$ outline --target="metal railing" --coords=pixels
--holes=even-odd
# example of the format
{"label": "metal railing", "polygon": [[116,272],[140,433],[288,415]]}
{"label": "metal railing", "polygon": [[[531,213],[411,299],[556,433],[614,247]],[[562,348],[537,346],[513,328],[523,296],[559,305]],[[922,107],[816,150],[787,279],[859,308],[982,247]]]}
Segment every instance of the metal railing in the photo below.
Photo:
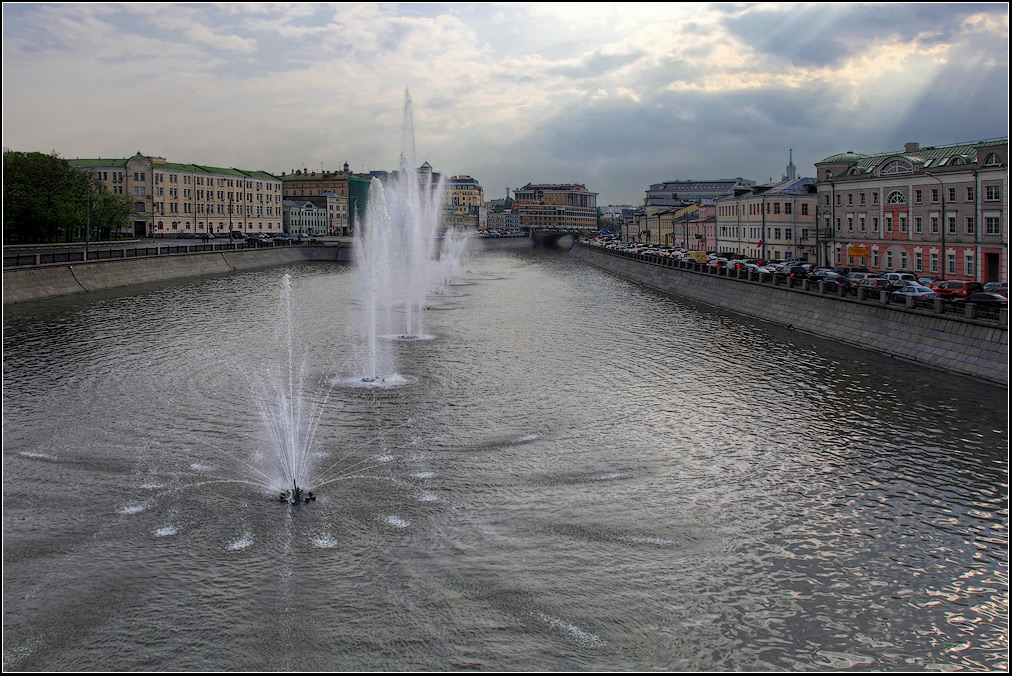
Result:
{"label": "metal railing", "polygon": [[889,292],[877,288],[840,285],[770,273],[731,269],[706,265],[690,260],[683,260],[604,248],[580,243],[579,246],[615,256],[628,258],[650,264],[693,272],[736,279],[740,281],[781,287],[792,291],[839,299],[846,302],[888,306],[897,310],[976,321],[1001,326],[1008,326],[1008,309],[958,300],[930,299],[912,299],[895,300]]}
{"label": "metal railing", "polygon": [[225,251],[291,246],[308,245],[309,241],[270,240],[258,242],[237,242],[118,248],[96,248],[89,251],[85,259],[85,251],[54,251],[29,254],[25,253],[5,254],[3,258],[3,267],[19,267],[102,260],[109,260],[206,252]]}

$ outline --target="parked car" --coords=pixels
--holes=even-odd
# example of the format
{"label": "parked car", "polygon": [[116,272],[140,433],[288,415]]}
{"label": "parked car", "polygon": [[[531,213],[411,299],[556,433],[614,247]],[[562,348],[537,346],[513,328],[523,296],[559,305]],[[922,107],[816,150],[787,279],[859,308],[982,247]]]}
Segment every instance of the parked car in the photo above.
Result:
{"label": "parked car", "polygon": [[1003,307],[1008,308],[1008,299],[1000,294],[992,293],[974,293],[967,296],[953,299],[953,302],[960,303],[972,303],[985,306],[998,308]]}
{"label": "parked car", "polygon": [[983,285],[978,282],[959,280],[951,280],[940,282],[932,287],[939,295],[942,299],[947,299],[964,298],[972,294],[983,292]]}
{"label": "parked car", "polygon": [[908,297],[913,297],[921,299],[935,299],[939,297],[937,293],[929,287],[921,285],[911,284],[900,288],[892,292],[890,296],[893,301],[903,301]]}
{"label": "parked car", "polygon": [[792,278],[798,278],[803,279],[808,277],[807,269],[799,265],[785,265],[779,269],[779,274]]}
{"label": "parked car", "polygon": [[989,282],[984,284],[983,289],[984,293],[996,293],[1008,297],[1008,282]]}

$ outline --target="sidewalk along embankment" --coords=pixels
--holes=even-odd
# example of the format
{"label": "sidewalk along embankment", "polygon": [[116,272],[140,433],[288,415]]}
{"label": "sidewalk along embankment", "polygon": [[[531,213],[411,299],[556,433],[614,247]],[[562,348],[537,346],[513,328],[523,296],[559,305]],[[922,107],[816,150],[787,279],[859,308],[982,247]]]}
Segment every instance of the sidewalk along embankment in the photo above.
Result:
{"label": "sidewalk along embankment", "polygon": [[21,303],[55,297],[172,280],[285,265],[308,260],[349,260],[350,248],[331,246],[302,246],[199,252],[132,258],[55,264],[3,269],[3,304]]}
{"label": "sidewalk along embankment", "polygon": [[827,295],[760,282],[665,266],[618,255],[578,244],[571,251],[571,255],[619,276],[667,293],[861,348],[871,350],[943,370],[1008,386],[1008,326],[922,312],[874,302]]}

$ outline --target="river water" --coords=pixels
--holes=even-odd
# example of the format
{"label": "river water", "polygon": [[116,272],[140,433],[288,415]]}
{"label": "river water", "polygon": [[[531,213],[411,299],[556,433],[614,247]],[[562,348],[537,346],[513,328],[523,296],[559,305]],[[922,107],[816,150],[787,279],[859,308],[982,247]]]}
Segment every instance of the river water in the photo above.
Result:
{"label": "river water", "polygon": [[305,397],[319,417],[312,465],[344,479],[317,488],[317,502],[288,506],[264,489],[232,481],[250,468],[267,441],[243,374],[284,359],[277,348],[280,269],[26,304],[4,310],[4,670],[900,670],[1005,669],[1008,649],[1007,391],[653,293],[559,253],[488,252],[472,255],[461,283],[431,300],[425,326],[435,339],[394,345],[404,385],[382,389],[332,385],[353,371],[352,268],[341,264],[311,263],[290,268],[300,348],[309,358]]}

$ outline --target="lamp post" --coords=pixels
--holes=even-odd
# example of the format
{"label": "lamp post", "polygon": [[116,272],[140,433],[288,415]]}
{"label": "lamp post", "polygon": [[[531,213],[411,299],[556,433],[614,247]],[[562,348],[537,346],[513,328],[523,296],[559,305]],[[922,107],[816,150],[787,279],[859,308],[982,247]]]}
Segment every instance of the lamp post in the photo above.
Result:
{"label": "lamp post", "polygon": [[941,210],[940,226],[941,234],[940,273],[941,280],[946,280],[946,226],[946,218],[944,188],[944,184],[940,178],[929,172],[925,172],[925,175],[939,182],[940,186],[939,191]]}

